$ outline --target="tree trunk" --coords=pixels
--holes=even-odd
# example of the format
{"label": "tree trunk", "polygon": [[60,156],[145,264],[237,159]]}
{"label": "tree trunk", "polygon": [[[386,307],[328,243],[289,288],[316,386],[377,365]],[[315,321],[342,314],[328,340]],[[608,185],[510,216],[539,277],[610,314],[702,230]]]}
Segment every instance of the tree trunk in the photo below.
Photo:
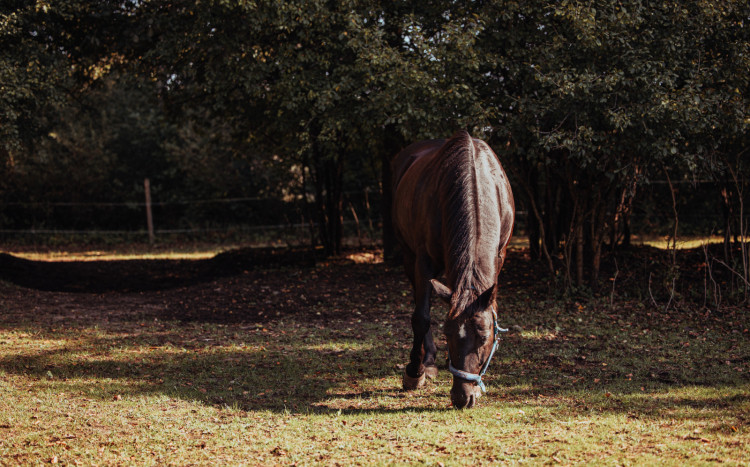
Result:
{"label": "tree trunk", "polygon": [[575,250],[576,276],[576,285],[579,287],[583,286],[584,282],[584,270],[583,266],[584,258],[584,235],[583,222],[578,222],[575,228],[575,244],[576,252]]}
{"label": "tree trunk", "polygon": [[545,224],[545,236],[543,240],[546,243],[548,251],[553,255],[559,251],[560,242],[564,229],[568,226],[564,226],[565,222],[561,222],[561,218],[566,217],[561,213],[562,205],[562,186],[558,179],[552,176],[547,168],[546,178],[544,220]]}
{"label": "tree trunk", "polygon": [[[318,244],[318,238],[315,232],[315,223],[313,219],[313,215],[310,211],[310,207],[308,201],[308,195],[307,188],[308,184],[307,177],[308,169],[311,168],[307,151],[303,156],[302,183],[300,189],[303,202],[302,206],[303,220],[306,218],[309,228],[310,240],[310,244],[313,254]],[[316,190],[316,197],[317,195],[317,188]]]}
{"label": "tree trunk", "polygon": [[730,265],[732,261],[732,232],[733,208],[729,189],[726,184],[720,190],[722,202],[722,211],[724,222],[724,260]]}
{"label": "tree trunk", "polygon": [[530,207],[527,210],[527,234],[530,250],[530,258],[535,261],[541,259],[540,234],[540,224],[537,218],[533,213]]}
{"label": "tree trunk", "polygon": [[381,156],[381,179],[382,201],[381,211],[382,213],[382,235],[384,255],[384,259],[389,262],[395,262],[398,256],[397,251],[397,242],[394,231],[392,218],[393,188],[391,161],[396,154],[404,147],[404,140],[400,133],[395,126],[391,125],[385,127],[383,152]]}
{"label": "tree trunk", "polygon": [[315,169],[314,177],[316,196],[316,207],[318,212],[319,236],[326,255],[336,255],[341,253],[343,232],[343,158],[340,154],[324,156],[318,146],[314,143],[312,153]]}
{"label": "tree trunk", "polygon": [[604,241],[607,224],[606,219],[609,203],[600,200],[599,205],[593,207],[591,219],[592,223],[591,230],[591,266],[590,283],[592,287],[596,285],[599,279],[599,275],[601,266],[601,262],[602,246]]}
{"label": "tree trunk", "polygon": [[527,233],[530,249],[530,256],[532,260],[537,260],[541,259],[542,254],[540,242],[542,240],[541,233],[544,227],[540,224],[539,217],[533,211],[533,205],[538,206],[537,188],[539,184],[539,174],[537,168],[532,168],[528,174],[529,197],[532,199],[528,202],[527,211]]}
{"label": "tree trunk", "polygon": [[326,189],[326,207],[328,220],[327,231],[328,239],[327,241],[330,246],[329,254],[336,255],[340,254],[342,250],[343,227],[343,158],[339,154],[338,157],[326,159],[325,167]]}

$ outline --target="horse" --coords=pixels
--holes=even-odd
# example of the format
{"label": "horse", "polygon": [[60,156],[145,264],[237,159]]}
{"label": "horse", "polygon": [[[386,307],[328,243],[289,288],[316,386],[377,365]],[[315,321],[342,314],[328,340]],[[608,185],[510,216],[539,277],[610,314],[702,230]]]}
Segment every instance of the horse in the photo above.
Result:
{"label": "horse", "polygon": [[[392,216],[395,234],[403,252],[405,272],[412,285],[415,307],[411,319],[413,338],[410,360],[405,369],[402,382],[404,390],[414,390],[424,386],[426,377],[431,379],[437,376],[436,349],[431,330],[430,299],[432,292],[450,305],[444,327],[449,353],[449,369],[453,375],[453,383],[450,393],[452,405],[457,408],[471,408],[485,389],[482,378],[496,349],[501,328],[497,325],[497,279],[506,257],[506,249],[511,237],[515,215],[514,199],[508,179],[496,155],[486,142],[472,137],[464,130],[449,138],[417,142],[400,151],[392,160],[393,194]],[[437,280],[444,276],[445,283]]]}

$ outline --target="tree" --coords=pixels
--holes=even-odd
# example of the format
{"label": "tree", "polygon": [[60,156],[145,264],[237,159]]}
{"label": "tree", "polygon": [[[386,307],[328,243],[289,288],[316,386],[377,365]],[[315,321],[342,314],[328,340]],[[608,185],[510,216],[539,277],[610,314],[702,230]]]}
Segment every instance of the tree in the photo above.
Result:
{"label": "tree", "polygon": [[[712,69],[719,54],[710,49],[711,35],[720,30],[737,40],[744,33],[741,27],[743,12],[735,11],[731,20],[725,24],[726,12],[733,10],[734,2],[723,2],[721,7],[684,6],[682,2],[629,3],[601,1],[586,5],[565,1],[550,5],[545,2],[525,3],[522,7],[514,2],[489,2],[479,17],[488,18],[480,37],[487,80],[483,97],[486,105],[495,109],[495,141],[505,143],[510,169],[520,187],[520,197],[530,212],[530,238],[533,253],[545,257],[551,270],[555,271],[554,258],[561,253],[566,281],[582,286],[587,270],[590,281],[597,281],[604,241],[618,238],[618,230],[627,216],[637,181],[663,173],[665,167],[679,168],[687,174],[712,161],[711,151],[701,144],[708,119],[714,118],[711,101],[716,97],[695,72]],[[726,99],[735,89],[712,87]]]}
{"label": "tree", "polygon": [[20,170],[38,167],[43,153],[51,158],[62,157],[48,152],[49,147],[54,145],[61,114],[69,116],[84,105],[80,97],[90,89],[90,84],[105,75],[118,58],[107,54],[107,45],[118,40],[122,16],[130,4],[126,2],[87,2],[71,0],[52,4],[41,2],[18,2],[0,7],[0,84],[0,169],[5,186],[0,185],[0,195],[6,195],[10,183]]}
{"label": "tree", "polygon": [[9,180],[19,159],[25,152],[33,149],[38,138],[46,136],[49,123],[44,117],[50,107],[65,98],[65,86],[68,78],[66,57],[49,43],[45,24],[46,12],[32,1],[15,8],[4,6],[0,8],[0,88],[0,181],[0,193],[5,191],[4,181]]}
{"label": "tree", "polygon": [[[177,117],[199,107],[206,120],[221,119],[233,128],[246,128],[246,136],[237,134],[233,141],[247,141],[267,157],[275,154],[294,155],[309,173],[318,213],[319,237],[327,253],[340,252],[342,231],[342,195],[348,182],[355,186],[361,183],[353,172],[361,155],[375,153],[383,155],[372,159],[386,162],[405,141],[436,135],[444,135],[474,118],[479,109],[473,99],[465,99],[471,88],[455,80],[441,55],[465,53],[475,33],[463,20],[444,19],[441,3],[421,7],[418,2],[399,4],[396,13],[376,2],[287,1],[252,4],[241,2],[209,2],[189,7],[179,3],[148,3],[137,9],[138,22],[144,29],[136,35],[146,38],[127,51],[131,61],[138,59],[143,72],[162,84],[166,109]],[[457,37],[469,42],[456,49]]]}
{"label": "tree", "polygon": [[[571,285],[597,281],[603,254],[627,236],[629,210],[639,182],[668,173],[673,180],[707,174],[728,181],[732,172],[746,175],[743,157],[747,143],[748,41],[748,5],[727,0],[709,3],[596,1],[592,3],[495,0],[478,2],[448,0],[379,2],[371,0],[330,1],[326,0],[100,2],[68,0],[50,5],[29,2],[2,10],[0,70],[3,93],[0,97],[0,156],[5,171],[24,166],[37,174],[69,166],[90,188],[103,178],[126,179],[125,174],[152,173],[163,196],[269,196],[315,200],[320,242],[329,254],[341,251],[343,192],[377,185],[384,193],[384,222],[387,232],[390,157],[408,143],[425,138],[448,136],[461,127],[489,140],[513,178],[517,198],[528,210],[531,251]],[[41,156],[57,162],[38,165]]]}

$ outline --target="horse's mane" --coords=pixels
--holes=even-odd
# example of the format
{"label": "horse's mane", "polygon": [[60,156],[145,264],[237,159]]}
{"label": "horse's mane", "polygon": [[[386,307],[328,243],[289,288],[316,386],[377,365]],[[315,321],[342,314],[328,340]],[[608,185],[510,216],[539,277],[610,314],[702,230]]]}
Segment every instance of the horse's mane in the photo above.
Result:
{"label": "horse's mane", "polygon": [[449,284],[454,290],[452,309],[459,311],[464,310],[483,290],[477,289],[487,283],[494,284],[494,279],[483,277],[476,265],[478,243],[481,232],[479,210],[480,206],[479,182],[476,171],[477,167],[477,153],[473,139],[466,131],[460,131],[445,143],[438,158],[442,170],[440,183],[446,190],[442,203],[443,225],[443,235],[449,246],[446,259],[446,271]]}

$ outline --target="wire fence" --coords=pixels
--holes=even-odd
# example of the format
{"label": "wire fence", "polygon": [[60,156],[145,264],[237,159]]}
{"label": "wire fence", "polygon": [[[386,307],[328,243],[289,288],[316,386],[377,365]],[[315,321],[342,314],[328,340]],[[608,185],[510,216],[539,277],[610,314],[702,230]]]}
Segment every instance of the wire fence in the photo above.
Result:
{"label": "wire fence", "polygon": [[[262,197],[230,197],[222,198],[155,200],[151,202],[130,200],[121,202],[103,201],[0,202],[0,237],[7,239],[80,237],[93,238],[121,237],[136,240],[147,239],[152,235],[159,239],[171,236],[243,239],[265,244],[314,244],[318,231],[318,220],[316,207],[312,200],[298,197],[285,200]],[[382,227],[381,194],[368,190],[344,193],[342,219],[345,236],[361,244],[372,244],[379,241]],[[148,212],[152,219],[153,230],[149,231]]]}
{"label": "wire fence", "polygon": [[[30,201],[0,202],[0,239],[33,239],[72,237],[95,238],[121,237],[140,241],[150,237],[186,236],[192,238],[240,238],[261,243],[301,245],[315,243],[318,232],[317,208],[311,199],[299,197],[285,200],[267,197],[227,197],[190,199],[154,200],[149,204],[145,200],[107,201]],[[682,232],[692,234],[715,234],[723,228],[719,191],[713,182],[679,183],[679,219]],[[373,244],[380,242],[382,225],[382,196],[377,190],[344,192],[342,218],[345,238],[361,244]],[[633,211],[633,233],[666,234],[673,220],[669,186],[657,181],[639,188],[638,198]],[[516,236],[525,234],[527,213],[521,200],[517,200]],[[147,215],[150,206],[153,230],[149,233]]]}

